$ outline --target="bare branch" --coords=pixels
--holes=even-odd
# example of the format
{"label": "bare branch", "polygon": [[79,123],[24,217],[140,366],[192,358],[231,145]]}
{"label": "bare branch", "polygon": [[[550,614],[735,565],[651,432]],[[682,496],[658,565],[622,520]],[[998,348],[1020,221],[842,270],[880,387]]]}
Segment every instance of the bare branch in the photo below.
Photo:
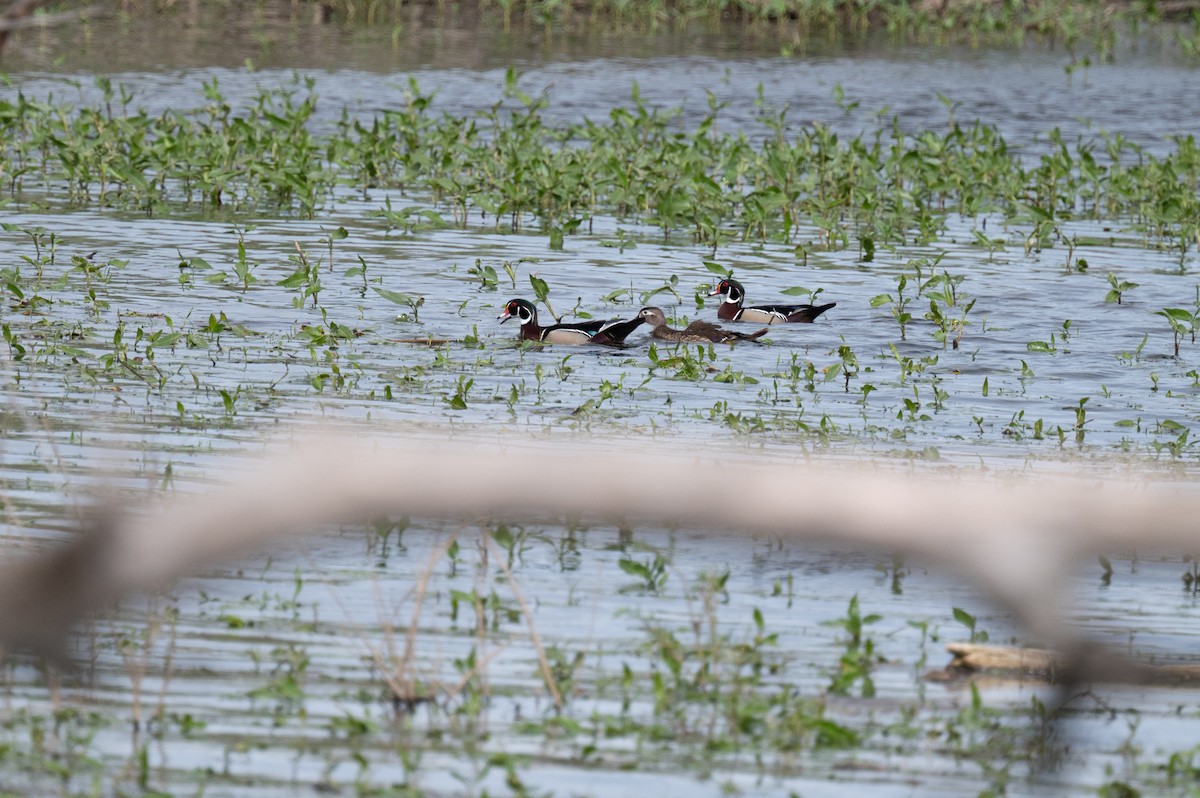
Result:
{"label": "bare branch", "polygon": [[1072,672],[1121,677],[1123,667],[1111,666],[1072,631],[1062,613],[1064,576],[1081,556],[1136,546],[1182,552],[1200,551],[1200,498],[1193,494],[1056,479],[1031,482],[904,477],[835,463],[791,464],[702,459],[695,453],[580,444],[570,449],[509,439],[487,445],[411,443],[399,449],[364,448],[346,436],[311,441],[284,455],[271,458],[237,481],[210,493],[183,498],[160,510],[102,522],[74,543],[48,557],[0,569],[0,644],[54,652],[77,619],[131,591],[157,588],[177,578],[281,538],[330,523],[365,520],[389,513],[439,518],[529,520],[582,517],[618,523],[680,524],[724,534],[769,533],[796,539],[819,539],[912,553],[950,566],[1015,613],[1035,638],[1066,656]]}

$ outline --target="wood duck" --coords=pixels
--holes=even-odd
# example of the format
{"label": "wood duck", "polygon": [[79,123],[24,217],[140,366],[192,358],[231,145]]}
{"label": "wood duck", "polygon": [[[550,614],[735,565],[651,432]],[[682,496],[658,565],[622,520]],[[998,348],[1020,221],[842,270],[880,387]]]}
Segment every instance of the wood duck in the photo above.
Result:
{"label": "wood duck", "polygon": [[724,329],[710,322],[699,320],[693,321],[684,330],[678,330],[668,327],[664,312],[659,307],[649,306],[642,309],[639,313],[640,318],[652,327],[652,336],[659,339],[671,341],[699,343],[712,343],[756,340],[768,332],[766,328],[747,334]]}
{"label": "wood duck", "polygon": [[504,311],[498,318],[502,324],[510,318],[517,317],[520,322],[520,339],[549,343],[575,345],[593,343],[619,347],[630,333],[644,321],[640,316],[627,320],[596,320],[565,324],[561,323],[543,327],[539,325],[536,307],[524,299],[511,299],[506,303]]}
{"label": "wood duck", "polygon": [[745,296],[745,290],[739,282],[731,278],[726,278],[709,292],[709,296],[723,296],[722,302],[718,310],[718,318],[727,321],[741,321],[761,324],[792,323],[811,323],[826,311],[836,306],[836,302],[822,305],[805,304],[789,305],[766,305],[743,307]]}

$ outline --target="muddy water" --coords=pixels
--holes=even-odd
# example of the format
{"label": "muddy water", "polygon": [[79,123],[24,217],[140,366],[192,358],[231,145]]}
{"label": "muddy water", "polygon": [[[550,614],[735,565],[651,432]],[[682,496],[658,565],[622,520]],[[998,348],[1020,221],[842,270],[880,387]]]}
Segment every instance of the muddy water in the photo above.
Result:
{"label": "muddy water", "polygon": [[[315,221],[257,218],[245,238],[257,283],[244,290],[231,276],[237,238],[229,221],[142,218],[89,210],[3,209],[5,223],[53,231],[60,251],[40,293],[53,303],[42,315],[4,315],[28,357],[5,361],[4,532],[15,548],[58,537],[76,507],[110,495],[194,490],[239,473],[245,455],[327,421],[360,423],[365,434],[502,431],[534,437],[610,436],[684,441],[728,457],[870,457],[937,468],[1048,471],[1081,467],[1117,480],[1157,471],[1185,484],[1196,469],[1195,446],[1165,447],[1199,422],[1196,347],[1187,341],[1176,360],[1161,308],[1194,306],[1197,265],[1148,248],[1134,232],[1077,224],[1089,272],[1064,274],[1062,248],[1025,254],[1025,230],[988,228],[1007,243],[994,257],[971,245],[972,220],[956,220],[934,249],[906,249],[862,265],[852,253],[813,253],[805,269],[789,246],[732,244],[717,254],[763,302],[798,284],[839,305],[817,324],[774,328],[765,345],[656,351],[703,361],[700,380],[653,368],[644,332],[625,350],[520,348],[494,318],[510,295],[527,295],[530,271],[549,281],[553,307],[625,317],[649,300],[685,317],[712,317],[714,305],[695,306],[712,277],[700,264],[709,253],[606,218],[555,253],[541,235],[507,234],[475,221],[465,230],[388,231],[372,212],[422,200],[377,191],[342,197]],[[4,742],[26,755],[3,769],[0,787],[33,793],[56,785],[39,753],[71,764],[64,793],[91,785],[88,757],[105,764],[101,784],[137,784],[138,752],[146,750],[146,784],[179,793],[283,795],[319,789],[410,787],[448,794],[504,791],[507,772],[490,757],[515,754],[524,784],[558,794],[803,794],[960,795],[993,785],[1012,756],[1010,794],[1072,794],[1115,778],[1138,783],[1191,743],[1196,692],[1126,689],[1079,697],[1048,753],[1062,765],[1036,774],[1012,752],[1044,741],[1026,711],[1041,689],[1002,681],[980,685],[984,706],[1000,710],[993,727],[963,717],[973,698],[963,685],[925,684],[918,674],[943,662],[942,642],[967,636],[951,609],[965,608],[994,641],[1027,640],[968,586],[912,562],[893,580],[890,555],[698,537],[686,530],[519,529],[512,566],[543,641],[581,663],[563,715],[580,727],[556,736],[527,725],[553,716],[524,624],[506,614],[517,602],[490,553],[485,567],[477,533],[418,521],[384,545],[365,529],[334,530],[295,551],[207,573],[156,599],[134,599],[77,641],[84,667],[54,695],[40,671],[18,660],[6,670]],[[915,129],[945,124],[937,91],[961,101],[958,118],[982,117],[1032,154],[1048,128],[1118,130],[1152,149],[1193,122],[1197,81],[1192,69],[1141,55],[1067,79],[1060,55],[1035,52],[938,55],[885,50],[781,60],[731,41],[709,48],[657,39],[653,50],[514,56],[511,42],[466,67],[428,56],[407,61],[379,40],[346,47],[357,58],[315,66],[324,127],[346,107],[365,116],[400,102],[410,73],[446,112],[466,114],[496,101],[508,60],[522,65],[524,90],[550,92],[549,119],[574,121],[626,103],[635,79],[649,103],[683,106],[689,120],[707,110],[707,90],[728,104],[721,124],[754,130],[756,83],[800,125],[816,118],[857,133],[886,105]],[[654,704],[652,677],[670,670],[653,641],[664,630],[691,644],[712,619],[733,644],[752,639],[754,610],[777,639],[763,654],[775,668],[759,690],[822,700],[846,648],[839,620],[853,595],[880,619],[865,630],[877,649],[876,698],[828,695],[825,716],[862,736],[851,749],[766,750],[679,730]],[[1142,560],[1114,551],[1115,577],[1106,585],[1089,563],[1074,578],[1077,620],[1094,636],[1139,656],[1195,658],[1196,597],[1180,588],[1181,560]],[[912,258],[937,253],[974,306],[958,351],[936,342],[918,301],[904,341],[886,308],[870,308]],[[201,84],[215,76],[233,103],[290,78],[283,69],[237,70],[227,51],[220,60],[144,70],[118,60],[109,67],[147,109],[198,105]],[[321,237],[339,225],[348,231],[323,279],[319,310],[282,285],[296,243],[325,258]],[[57,71],[6,61],[14,92],[91,94],[74,54]],[[407,676],[438,698],[397,721],[385,684],[410,627],[416,634]],[[344,272],[364,258],[372,285],[425,298],[418,320]],[[89,287],[68,256],[90,252],[126,263]],[[670,564],[660,591],[646,590],[618,561],[651,562],[656,554]],[[138,331],[192,333],[193,341],[149,357]],[[848,344],[862,369],[849,383],[822,378]],[[1138,284],[1120,306],[1105,303],[1108,270]],[[116,375],[99,368],[119,329],[131,348]],[[3,232],[4,267],[33,252],[27,236]],[[729,569],[725,590],[706,614],[698,584]],[[500,287],[485,288],[468,272],[478,257],[501,273]],[[496,599],[480,637],[470,592]],[[40,734],[55,700],[81,713]],[[333,322],[356,331],[333,346],[312,336]],[[836,83],[859,108],[843,114],[830,97]],[[227,278],[178,266],[199,255]],[[457,559],[435,551],[453,533],[462,532]],[[429,593],[419,608],[411,587],[431,570]],[[898,356],[926,362],[924,373],[902,375]],[[790,367],[814,363],[813,387]],[[515,289],[503,274],[501,262],[518,263]],[[288,67],[278,48],[256,61]],[[470,652],[488,665],[468,681]],[[606,307],[600,298],[626,286],[630,293]],[[675,292],[642,297],[675,276]],[[434,348],[402,341],[450,339]],[[225,331],[204,331],[223,312]]]}

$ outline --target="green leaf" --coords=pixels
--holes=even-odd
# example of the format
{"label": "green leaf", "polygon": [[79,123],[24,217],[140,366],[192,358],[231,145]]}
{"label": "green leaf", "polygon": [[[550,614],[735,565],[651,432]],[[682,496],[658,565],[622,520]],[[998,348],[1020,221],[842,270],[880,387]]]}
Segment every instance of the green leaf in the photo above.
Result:
{"label": "green leaf", "polygon": [[816,734],[815,747],[847,748],[859,745],[859,736],[856,732],[833,721],[825,719],[821,719],[813,722],[812,727]]}
{"label": "green leaf", "polygon": [[279,286],[287,288],[294,288],[304,284],[309,281],[309,275],[305,269],[302,267],[277,283]]}
{"label": "green leaf", "polygon": [[893,302],[892,297],[888,294],[878,294],[870,300],[870,305],[873,309]]}
{"label": "green leaf", "polygon": [[1195,316],[1188,310],[1181,308],[1164,308],[1155,315],[1161,315],[1165,317],[1173,323],[1178,323],[1190,325],[1194,322]]}
{"label": "green leaf", "polygon": [[618,563],[622,570],[629,574],[640,578],[649,579],[651,575],[649,569],[643,564],[631,559],[621,559]]}
{"label": "green leaf", "polygon": [[416,300],[411,295],[374,286],[372,286],[373,290],[381,296],[389,301],[399,305],[412,306]]}
{"label": "green leaf", "polygon": [[873,261],[875,253],[875,244],[873,238],[866,237],[861,239],[863,253],[862,262],[869,262]]}
{"label": "green leaf", "polygon": [[477,601],[477,597],[475,593],[458,590],[451,590],[450,593],[452,599],[464,604],[475,605]]}
{"label": "green leaf", "polygon": [[797,286],[785,289],[780,293],[790,296],[803,296],[812,294],[812,290],[804,287]]}
{"label": "green leaf", "polygon": [[616,303],[621,297],[628,296],[632,297],[632,293],[630,289],[618,289],[602,297],[600,302],[607,303]]}
{"label": "green leaf", "polygon": [[954,607],[952,610],[954,619],[961,624],[972,630],[975,628],[976,622],[976,618],[960,608]]}
{"label": "green leaf", "polygon": [[535,275],[531,274],[529,278],[531,285],[538,300],[543,302],[548,297],[549,289],[546,281]]}
{"label": "green leaf", "polygon": [[184,337],[184,333],[174,332],[159,335],[149,342],[150,347],[170,347],[175,345],[178,341]]}
{"label": "green leaf", "polygon": [[703,264],[708,271],[723,278],[726,278],[732,276],[733,271],[715,262],[709,261],[703,261]]}

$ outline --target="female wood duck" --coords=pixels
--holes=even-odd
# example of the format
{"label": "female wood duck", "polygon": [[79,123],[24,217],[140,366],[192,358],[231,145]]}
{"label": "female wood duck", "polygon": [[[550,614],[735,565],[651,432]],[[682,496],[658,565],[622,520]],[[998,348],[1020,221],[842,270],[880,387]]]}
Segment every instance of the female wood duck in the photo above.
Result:
{"label": "female wood duck", "polygon": [[731,278],[726,278],[709,292],[709,296],[721,295],[723,299],[718,311],[718,318],[727,321],[741,321],[762,324],[770,324],[790,322],[811,323],[826,311],[836,306],[836,302],[822,305],[805,304],[791,305],[766,305],[743,307],[745,290],[739,282]]}
{"label": "female wood duck", "polygon": [[524,299],[511,299],[506,303],[504,311],[498,318],[502,324],[513,316],[520,320],[520,339],[549,343],[575,345],[593,343],[614,346],[621,345],[626,337],[644,321],[640,316],[627,320],[596,320],[566,324],[562,323],[543,327],[539,325],[536,307]]}
{"label": "female wood duck", "polygon": [[699,320],[693,321],[684,330],[678,330],[668,327],[664,312],[659,307],[649,306],[642,309],[639,313],[639,317],[652,327],[652,336],[659,339],[678,342],[707,343],[732,342],[741,340],[753,341],[766,334],[768,330],[764,328],[754,333],[746,334],[724,329],[710,322]]}

